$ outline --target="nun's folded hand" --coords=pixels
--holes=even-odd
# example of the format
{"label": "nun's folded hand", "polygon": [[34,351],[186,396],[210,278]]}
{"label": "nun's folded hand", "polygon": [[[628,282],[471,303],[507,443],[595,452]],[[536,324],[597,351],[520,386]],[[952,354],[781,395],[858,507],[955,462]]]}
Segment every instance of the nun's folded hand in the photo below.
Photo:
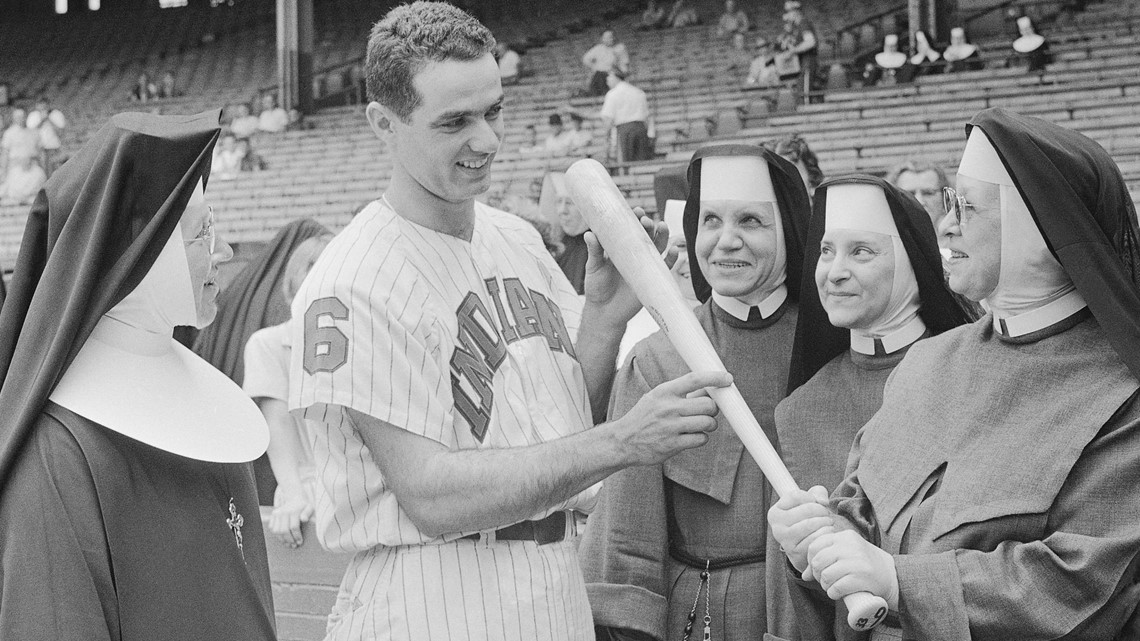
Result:
{"label": "nun's folded hand", "polygon": [[798,490],[782,498],[768,510],[768,520],[774,537],[795,569],[804,574],[804,580],[812,580],[808,560],[809,545],[819,537],[835,530],[832,514],[828,508],[828,493],[822,486],[816,486],[807,491]]}
{"label": "nun's folded hand", "polygon": [[855,531],[844,530],[820,535],[808,547],[809,571],[816,577],[831,599],[837,600],[856,592],[869,592],[885,599],[892,610],[898,610],[898,580],[893,556],[867,541]]}

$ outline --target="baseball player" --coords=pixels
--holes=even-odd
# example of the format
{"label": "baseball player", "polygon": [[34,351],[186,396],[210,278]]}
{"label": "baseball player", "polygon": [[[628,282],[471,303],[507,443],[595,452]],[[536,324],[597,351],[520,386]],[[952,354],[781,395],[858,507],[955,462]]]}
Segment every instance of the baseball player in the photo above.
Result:
{"label": "baseball player", "polygon": [[[473,202],[489,185],[489,171],[503,135],[502,95],[491,32],[461,10],[445,3],[419,2],[394,8],[371,32],[366,63],[369,125],[392,153],[393,173],[388,189],[329,244],[294,301],[290,407],[319,424],[311,435],[318,482],[316,525],[322,544],[333,550],[354,552],[328,623],[328,639],[593,639],[592,621],[573,542],[574,511],[591,509],[599,481],[622,467],[654,463],[706,441],[715,423],[713,401],[695,391],[730,384],[726,373],[696,372],[660,385],[622,419],[592,427],[594,411],[604,414],[620,333],[639,305],[592,235],[583,303],[547,252],[538,234],[524,220]],[[663,246],[665,230],[645,224]]]}

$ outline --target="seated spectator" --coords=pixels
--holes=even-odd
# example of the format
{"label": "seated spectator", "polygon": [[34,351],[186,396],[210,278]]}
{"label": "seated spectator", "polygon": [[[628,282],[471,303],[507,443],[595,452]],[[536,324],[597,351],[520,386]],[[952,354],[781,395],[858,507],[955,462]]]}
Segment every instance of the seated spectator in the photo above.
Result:
{"label": "seated spectator", "polygon": [[604,96],[607,92],[607,74],[616,67],[624,73],[628,72],[630,61],[628,51],[623,43],[616,42],[616,37],[612,29],[606,29],[602,34],[599,42],[582,56],[582,61],[585,66],[592,71],[586,92],[590,96]]}
{"label": "seated spectator", "polygon": [[172,72],[166,71],[163,75],[160,85],[158,86],[157,97],[164,99],[168,99],[181,96],[182,94],[177,88],[175,78]]}
{"label": "seated spectator", "polygon": [[27,115],[27,128],[38,131],[41,152],[40,159],[41,166],[49,176],[57,165],[59,152],[62,145],[60,135],[67,125],[67,121],[63,113],[57,109],[51,108],[49,99],[45,96],[38,99],[34,110]]}
{"label": "seated spectator", "polygon": [[749,87],[777,87],[780,83],[780,75],[777,69],[775,47],[771,42],[762,37],[758,37],[755,43],[756,49],[755,57],[751,60],[747,77],[744,84]]}
{"label": "seated spectator", "polygon": [[520,153],[526,155],[537,155],[546,153],[546,148],[545,144],[539,141],[536,127],[533,125],[526,125],[524,132],[524,137],[519,149]]}
{"label": "seated spectator", "polygon": [[38,159],[41,154],[39,131],[27,127],[27,111],[18,108],[12,111],[12,122],[0,138],[0,180],[4,180],[10,171],[17,165],[23,166],[23,159]]}
{"label": "seated spectator", "polygon": [[48,178],[34,157],[25,156],[14,159],[9,165],[5,180],[0,193],[0,202],[7,204],[27,205],[32,203]]}
{"label": "seated spectator", "polygon": [[254,151],[250,138],[243,139],[238,139],[236,143],[236,148],[241,157],[240,168],[240,172],[257,172],[262,171],[268,168],[268,164],[263,157]]}
{"label": "seated spectator", "polygon": [[562,117],[558,114],[552,114],[548,120],[551,130],[544,142],[544,148],[551,156],[564,156],[569,153],[570,141],[567,135],[570,132],[564,128]]}
{"label": "seated spectator", "polygon": [[673,28],[681,28],[700,24],[700,17],[696,10],[687,4],[685,0],[676,0],[671,8],[666,21],[667,25]]}
{"label": "seated spectator", "polygon": [[521,68],[521,56],[515,51],[505,42],[499,42],[497,46],[497,54],[500,77],[503,85],[509,85],[517,83],[520,76]]}
{"label": "seated spectator", "polygon": [[1044,37],[1037,33],[1029,16],[1022,16],[1017,19],[1017,24],[1020,36],[1012,43],[1013,50],[1028,62],[1027,72],[1042,71],[1048,61],[1048,43]]}
{"label": "seated spectator", "polygon": [[915,67],[914,76],[919,76],[927,74],[938,68],[938,65],[942,64],[942,57],[940,53],[932,47],[928,36],[923,30],[914,32],[915,46],[915,52],[910,58],[910,64]]}
{"label": "seated spectator", "polygon": [[282,108],[276,105],[276,95],[272,93],[265,93],[261,99],[261,105],[262,109],[258,117],[258,130],[263,132],[272,133],[280,133],[285,131],[289,123],[289,114]]}
{"label": "seated spectator", "polygon": [[304,113],[296,107],[294,107],[288,110],[288,119],[287,130],[295,130],[310,129],[313,127],[305,119]]}
{"label": "seated spectator", "polygon": [[727,57],[727,62],[725,70],[739,78],[742,82],[747,76],[753,57],[752,52],[748,49],[744,33],[734,33],[731,40],[732,44]]}
{"label": "seated spectator", "polygon": [[503,200],[503,209],[531,221],[541,217],[540,205],[543,183],[543,179],[534,179],[528,185],[527,194],[510,193]]}
{"label": "seated spectator", "polygon": [[233,180],[241,170],[243,155],[241,150],[236,143],[236,137],[228,132],[223,134],[218,144],[214,150],[210,178],[216,180]]}
{"label": "seated spectator", "polygon": [[656,30],[666,25],[666,14],[665,9],[658,4],[655,0],[648,0],[647,7],[642,13],[635,30]]}
{"label": "seated spectator", "polygon": [[963,28],[956,27],[951,30],[951,42],[942,55],[947,64],[946,73],[969,70],[979,70],[985,67],[977,46],[968,42]]}
{"label": "seated spectator", "polygon": [[950,186],[945,172],[936,165],[920,161],[908,160],[893,167],[886,175],[886,181],[911,194],[924,206],[936,230],[946,212],[943,201],[943,188]]}
{"label": "seated spectator", "polygon": [[233,116],[230,125],[230,130],[238,139],[248,138],[258,131],[259,118],[251,114],[249,105],[246,103],[238,103],[232,107],[233,111]]}
{"label": "seated spectator", "polygon": [[134,102],[148,102],[157,98],[158,94],[158,87],[154,83],[150,81],[148,74],[144,72],[140,74],[130,95],[130,100]]}
{"label": "seated spectator", "polygon": [[880,71],[879,83],[888,85],[913,78],[912,74],[905,73],[904,69],[909,62],[907,55],[898,50],[898,36],[894,34],[885,35],[883,50],[875,55],[875,62]]}
{"label": "seated spectator", "polygon": [[734,34],[747,32],[750,27],[749,19],[746,13],[741,9],[737,8],[735,0],[725,0],[724,5],[725,9],[718,20],[715,32],[718,37],[726,37]]}
{"label": "seated spectator", "polygon": [[773,151],[795,165],[798,170],[810,196],[824,179],[824,175],[819,166],[818,159],[806,142],[795,133],[776,142]]}
{"label": "seated spectator", "polygon": [[569,150],[568,154],[576,156],[583,156],[587,154],[590,145],[592,141],[592,136],[590,132],[583,129],[584,117],[575,112],[570,112],[569,117],[570,124],[567,135],[570,140]]}

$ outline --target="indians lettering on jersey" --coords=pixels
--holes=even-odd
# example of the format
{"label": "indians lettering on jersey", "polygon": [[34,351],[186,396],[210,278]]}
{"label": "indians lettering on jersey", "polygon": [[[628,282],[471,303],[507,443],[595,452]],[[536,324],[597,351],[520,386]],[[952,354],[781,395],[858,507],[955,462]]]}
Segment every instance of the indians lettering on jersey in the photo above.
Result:
{"label": "indians lettering on jersey", "polygon": [[486,279],[485,286],[495,308],[494,315],[475,292],[468,293],[456,311],[458,323],[457,344],[450,361],[452,390],[455,409],[467,423],[476,439],[483,441],[490,421],[494,395],[492,378],[506,357],[507,345],[519,340],[544,337],[551,350],[564,352],[576,360],[576,354],[559,307],[540,292],[526,288],[518,278],[495,278]]}

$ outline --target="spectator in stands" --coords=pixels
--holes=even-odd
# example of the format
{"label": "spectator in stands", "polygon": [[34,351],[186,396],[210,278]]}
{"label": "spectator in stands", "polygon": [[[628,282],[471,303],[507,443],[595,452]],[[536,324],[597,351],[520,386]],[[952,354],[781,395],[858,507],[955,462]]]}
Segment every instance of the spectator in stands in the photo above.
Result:
{"label": "spectator in stands", "polygon": [[166,71],[163,75],[159,86],[158,87],[157,97],[164,99],[168,99],[181,96],[182,94],[177,88],[175,78],[171,71]]}
{"label": "spectator in stands", "polygon": [[521,74],[521,56],[515,51],[505,42],[498,42],[496,50],[501,81],[503,85],[511,85],[517,83]]}
{"label": "spectator in stands", "polygon": [[544,148],[551,156],[563,156],[568,155],[571,141],[568,135],[570,133],[564,126],[561,115],[556,113],[551,115],[548,120],[551,130],[544,142]]}
{"label": "spectator in stands", "polygon": [[230,131],[239,139],[248,138],[258,131],[259,118],[251,114],[250,106],[244,102],[233,105],[233,116],[230,125]]}
{"label": "spectator in stands", "polygon": [[883,50],[874,55],[875,63],[880,71],[879,84],[891,85],[897,82],[904,82],[913,78],[913,74],[907,72],[906,68],[909,63],[908,56],[904,53],[900,52],[898,48],[898,36],[894,34],[885,35]]}
{"label": "spectator in stands", "polygon": [[608,132],[611,127],[616,129],[619,163],[653,159],[654,153],[648,134],[649,105],[645,92],[628,82],[624,72],[615,68],[607,77],[607,83],[610,88],[606,95],[601,111],[601,117],[604,124],[603,129]]}
{"label": "spectator in stands", "polygon": [[956,27],[951,30],[951,42],[942,55],[947,64],[946,73],[969,70],[978,70],[984,68],[984,62],[981,57],[977,46],[968,42],[964,29]]}
{"label": "spectator in stands", "polygon": [[41,154],[39,131],[27,127],[27,111],[18,108],[12,111],[12,122],[0,138],[0,181],[8,182],[9,174],[14,171],[26,172],[24,159],[38,160]]}
{"label": "spectator in stands", "polygon": [[214,148],[211,172],[211,178],[215,180],[234,180],[241,170],[243,155],[237,145],[235,136],[228,132],[222,135],[218,145]]}
{"label": "spectator in stands", "polygon": [[261,98],[261,105],[262,109],[258,117],[258,130],[263,132],[272,133],[277,133],[284,132],[289,124],[289,114],[282,108],[277,105],[275,93],[266,93]]}
{"label": "spectator in stands", "polygon": [[671,8],[666,21],[668,26],[675,28],[681,28],[700,24],[701,21],[699,15],[695,9],[687,4],[686,0],[676,0]]}
{"label": "spectator in stands", "polygon": [[809,91],[818,76],[818,43],[814,25],[805,19],[799,0],[789,0],[784,3],[783,29],[778,42],[785,61],[782,66],[794,59],[795,73],[790,65],[781,71],[781,77],[787,79],[788,76],[798,76],[802,78],[801,87]]}
{"label": "spectator in stands", "polygon": [[545,153],[546,149],[545,144],[539,142],[536,126],[532,125],[526,125],[525,132],[523,141],[520,145],[519,152],[525,155],[536,155]]}
{"label": "spectator in stands", "polygon": [[542,218],[540,205],[543,183],[543,178],[536,178],[529,183],[525,194],[509,193],[503,200],[503,209],[531,221]]}
{"label": "spectator in stands", "polygon": [[31,204],[47,180],[46,174],[39,164],[36,158],[25,156],[13,159],[8,168],[5,180],[0,191],[0,201],[6,204],[23,205]]}
{"label": "spectator in stands", "polygon": [[1029,16],[1022,16],[1017,19],[1017,25],[1020,35],[1012,44],[1014,51],[1028,62],[1027,72],[1042,71],[1049,60],[1048,51],[1048,43],[1043,36],[1037,33]]}
{"label": "spectator in stands", "polygon": [[715,32],[718,37],[726,37],[734,34],[743,33],[749,30],[750,26],[749,18],[743,9],[737,8],[735,0],[725,0],[724,5],[725,10],[721,15],[718,20]]}
{"label": "spectator in stands", "polygon": [[810,196],[824,179],[824,175],[819,165],[818,158],[803,139],[797,134],[793,134],[776,142],[773,151],[795,165],[798,170]]}
{"label": "spectator in stands", "polygon": [[936,165],[921,161],[907,160],[891,168],[886,177],[886,181],[911,194],[924,206],[936,230],[945,212],[943,201],[943,188],[950,186],[945,172]]}
{"label": "spectator in stands", "polygon": [[240,168],[240,172],[257,172],[262,171],[268,168],[268,164],[261,155],[254,150],[250,139],[246,138],[236,140],[236,148],[241,157]]}
{"label": "spectator in stands", "polygon": [[147,73],[143,72],[138,77],[136,83],[130,95],[130,100],[136,102],[148,102],[157,98],[158,86],[151,82]]}
{"label": "spectator in stands", "polygon": [[288,119],[287,130],[295,130],[312,129],[312,124],[306,121],[304,113],[298,107],[293,107],[288,110]]}
{"label": "spectator in stands", "polygon": [[569,134],[572,140],[570,151],[571,155],[586,155],[592,140],[592,135],[590,131],[583,129],[584,117],[576,112],[572,111],[568,114],[569,120]]}
{"label": "spectator in stands", "polygon": [[725,69],[727,72],[739,78],[742,82],[747,76],[750,65],[753,57],[751,52],[748,48],[745,35],[739,32],[732,35],[731,46],[730,50],[727,56],[727,63]]}
{"label": "spectator in stands", "polygon": [[67,125],[66,117],[60,110],[51,108],[49,98],[42,96],[37,100],[35,109],[27,115],[27,128],[38,131],[41,152],[40,162],[43,169],[49,176],[57,165],[59,152],[62,145],[60,135]]}
{"label": "spectator in stands", "polygon": [[[313,516],[316,472],[303,418],[292,416],[288,411],[289,369],[291,350],[289,335],[289,321],[280,324],[260,329],[251,335],[244,349],[244,376],[241,387],[257,404],[269,426],[270,436],[267,454],[277,484],[273,504],[273,510],[267,524],[269,533],[291,548],[299,547],[304,541],[300,527]],[[309,270],[332,238],[331,234],[310,238],[300,243],[290,255],[283,274],[282,293],[287,304],[291,304]]]}
{"label": "spectator in stands", "polygon": [[930,73],[937,69],[942,63],[942,57],[940,53],[932,47],[929,37],[923,30],[914,32],[915,50],[913,54],[910,58],[910,64],[915,67],[914,74],[916,77]]}
{"label": "spectator in stands", "polygon": [[656,30],[666,25],[666,10],[654,0],[648,0],[646,8],[641,14],[639,22],[634,29],[641,31],[648,30]]}
{"label": "spectator in stands", "polygon": [[602,34],[599,42],[583,55],[582,62],[592,72],[587,89],[586,95],[593,96],[604,96],[607,92],[607,76],[612,69],[618,69],[624,73],[628,73],[630,61],[628,51],[623,43],[616,42],[616,37],[613,30],[607,28]]}
{"label": "spectator in stands", "polygon": [[773,43],[762,37],[758,37],[755,44],[756,48],[755,57],[750,61],[748,74],[744,84],[749,87],[777,87],[781,81],[776,65],[776,53]]}

